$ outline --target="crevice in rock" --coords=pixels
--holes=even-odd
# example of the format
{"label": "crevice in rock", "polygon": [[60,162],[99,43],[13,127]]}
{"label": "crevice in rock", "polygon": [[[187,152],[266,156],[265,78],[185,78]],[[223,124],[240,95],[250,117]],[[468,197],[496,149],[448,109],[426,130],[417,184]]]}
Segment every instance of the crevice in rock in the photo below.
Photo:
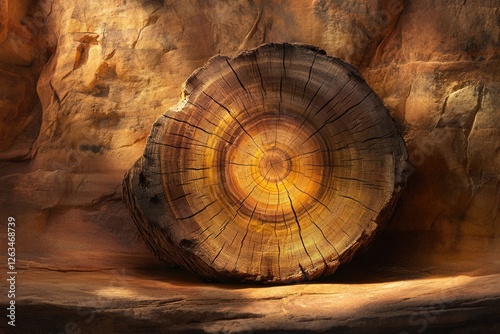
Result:
{"label": "crevice in rock", "polygon": [[50,6],[49,12],[44,16],[44,22],[46,23],[49,18],[52,14],[54,5],[54,2],[57,0],[52,0]]}
{"label": "crevice in rock", "polygon": [[95,33],[84,33],[81,37],[76,40],[80,43],[76,50],[75,59],[73,67],[73,71],[79,68],[87,63],[90,49],[92,45],[97,45],[98,43],[97,39],[99,38],[99,35]]}
{"label": "crevice in rock", "polygon": [[[397,17],[387,18],[388,22],[386,28],[380,30],[379,34],[375,35],[367,31],[366,27],[360,24],[357,24],[363,32],[371,41],[367,44],[357,67],[361,69],[368,67],[375,67],[382,58],[385,47],[391,39],[393,35],[401,24],[401,19],[406,7],[403,2],[398,2],[402,9],[396,14],[386,8],[381,8],[382,17],[389,15],[394,15]],[[379,6],[384,7],[381,3]]]}
{"label": "crevice in rock", "polygon": [[413,86],[413,82],[409,85],[408,91],[404,99],[403,108],[401,118],[401,120],[405,129],[408,126],[406,120],[406,112],[408,104],[407,103],[410,96],[412,92]]}
{"label": "crevice in rock", "polygon": [[156,12],[162,8],[162,5],[154,10],[153,11],[144,22],[143,26],[142,27],[139,31],[138,35],[136,39],[132,44],[131,48],[134,49],[139,41],[144,30],[146,28],[151,25],[155,24],[158,21],[159,17],[160,16],[155,15]]}
{"label": "crevice in rock", "polygon": [[251,43],[250,42],[250,41],[254,35],[258,28],[259,24],[260,24],[263,12],[263,8],[261,7],[258,12],[255,19],[253,24],[241,43],[237,51],[241,51],[249,48]]}
{"label": "crevice in rock", "polygon": [[481,108],[482,102],[483,100],[484,84],[480,83],[476,88],[478,94],[477,101],[476,105],[471,112],[473,121],[472,122],[470,128],[465,129],[466,141],[466,153],[465,157],[466,161],[466,169],[468,176],[469,174],[469,179],[471,186],[474,184],[472,179],[470,175],[470,159],[469,148],[471,135],[473,132],[477,119],[477,115]]}

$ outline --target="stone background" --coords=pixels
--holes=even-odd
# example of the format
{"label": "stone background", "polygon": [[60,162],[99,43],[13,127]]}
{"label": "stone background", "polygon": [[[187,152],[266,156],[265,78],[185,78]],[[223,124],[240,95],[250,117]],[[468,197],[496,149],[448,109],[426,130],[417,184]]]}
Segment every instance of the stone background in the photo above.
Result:
{"label": "stone background", "polygon": [[[178,0],[0,0],[0,264],[6,259],[7,216],[16,217],[17,323],[19,332],[88,333],[158,332],[259,333],[283,330],[358,333],[420,333],[424,332],[477,333],[500,333],[500,212],[500,0]],[[414,169],[394,217],[370,250],[325,282],[279,287],[204,284],[181,270],[160,268],[156,258],[146,249],[121,198],[121,184],[124,173],[142,153],[154,119],[179,100],[181,84],[214,54],[232,55],[265,42],[297,42],[314,44],[358,67],[372,89],[380,96],[401,128]],[[6,281],[0,270],[0,309],[7,308]],[[12,330],[1,320],[0,333]]]}
{"label": "stone background", "polygon": [[358,67],[367,82],[386,104],[402,131],[414,169],[394,217],[387,229],[385,242],[411,241],[406,249],[422,257],[453,253],[465,258],[494,255],[500,242],[500,0],[369,0],[353,1],[327,0],[239,1],[196,0],[98,0],[76,1],[50,0],[0,0],[0,223],[3,227],[9,215],[17,219],[18,266],[64,271],[146,267],[157,263],[138,235],[129,213],[121,200],[121,182],[124,173],[142,153],[153,120],[178,101],[182,82],[214,54],[232,55],[265,42],[296,42],[314,44]]}

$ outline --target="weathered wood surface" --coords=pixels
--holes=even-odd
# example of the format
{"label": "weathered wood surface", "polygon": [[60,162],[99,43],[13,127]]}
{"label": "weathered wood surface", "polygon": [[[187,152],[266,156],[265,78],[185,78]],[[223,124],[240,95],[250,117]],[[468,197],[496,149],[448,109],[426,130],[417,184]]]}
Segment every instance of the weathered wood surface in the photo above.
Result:
{"label": "weathered wood surface", "polygon": [[311,280],[334,272],[340,264],[348,261],[361,246],[368,244],[380,225],[388,219],[406,178],[406,148],[395,123],[378,97],[365,83],[355,68],[311,46],[283,44],[270,44],[242,53],[233,59],[216,55],[185,82],[182,100],[159,118],[152,127],[144,155],[128,172],[124,181],[124,198],[141,233],[154,253],[165,263],[178,264],[206,280],[240,280],[284,283]]}

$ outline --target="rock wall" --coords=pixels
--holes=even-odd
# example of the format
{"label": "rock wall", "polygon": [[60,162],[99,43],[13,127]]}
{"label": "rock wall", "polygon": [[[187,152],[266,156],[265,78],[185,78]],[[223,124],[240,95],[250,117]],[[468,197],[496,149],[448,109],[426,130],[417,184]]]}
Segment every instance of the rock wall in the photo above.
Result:
{"label": "rock wall", "polygon": [[215,54],[235,55],[241,50],[267,42],[296,42],[314,44],[358,67],[367,82],[386,104],[402,130],[414,169],[401,202],[388,229],[398,235],[419,235],[429,250],[491,252],[500,242],[500,46],[500,1],[394,0],[341,1],[337,0],[229,1],[92,0],[81,2],[54,0],[27,1],[0,0],[0,188],[1,224],[5,224],[7,216],[15,216],[19,224],[19,257],[25,266],[61,269],[136,267],[157,261],[146,250],[120,197],[122,175],[142,153],[151,125],[158,115],[178,101],[181,85],[188,76]]}

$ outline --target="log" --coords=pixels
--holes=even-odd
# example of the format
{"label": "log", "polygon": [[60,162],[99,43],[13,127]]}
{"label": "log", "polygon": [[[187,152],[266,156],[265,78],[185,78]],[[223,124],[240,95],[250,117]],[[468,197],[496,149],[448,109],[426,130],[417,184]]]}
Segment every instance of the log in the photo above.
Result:
{"label": "log", "polygon": [[368,86],[354,67],[312,46],[293,44],[267,44],[233,57],[214,56],[203,68],[196,70],[183,86],[181,101],[158,118],[153,126],[143,155],[125,175],[123,186],[124,199],[139,230],[149,247],[163,263],[180,265],[206,281],[251,281],[275,283],[288,283],[312,280],[332,273],[372,240],[375,233],[388,220],[407,178],[407,155],[405,146],[396,124],[379,98]]}

